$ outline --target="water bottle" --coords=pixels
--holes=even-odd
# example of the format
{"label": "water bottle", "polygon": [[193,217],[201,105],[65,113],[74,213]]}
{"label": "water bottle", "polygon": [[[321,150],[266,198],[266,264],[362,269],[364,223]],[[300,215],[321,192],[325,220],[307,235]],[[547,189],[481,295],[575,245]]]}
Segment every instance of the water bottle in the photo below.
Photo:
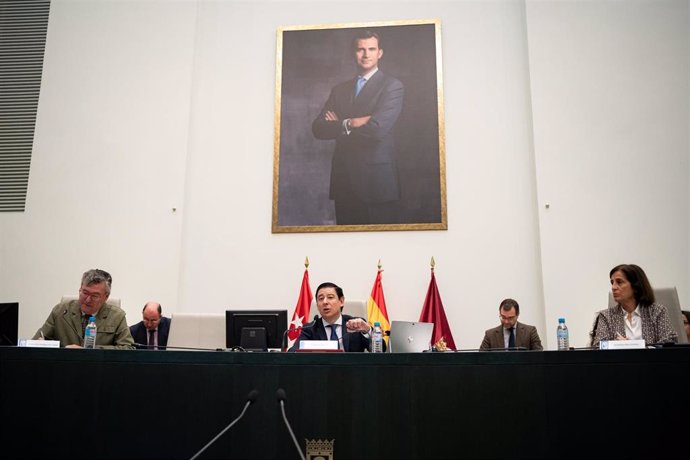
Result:
{"label": "water bottle", "polygon": [[374,325],[372,334],[372,338],[371,353],[383,353],[383,333],[379,322],[375,322]]}
{"label": "water bottle", "polygon": [[96,343],[97,327],[95,322],[96,320],[95,316],[90,316],[84,335],[84,348],[89,349],[96,349]]}
{"label": "water bottle", "polygon": [[559,318],[558,323],[557,332],[557,336],[558,350],[569,350],[569,335],[567,326],[565,324],[565,318]]}

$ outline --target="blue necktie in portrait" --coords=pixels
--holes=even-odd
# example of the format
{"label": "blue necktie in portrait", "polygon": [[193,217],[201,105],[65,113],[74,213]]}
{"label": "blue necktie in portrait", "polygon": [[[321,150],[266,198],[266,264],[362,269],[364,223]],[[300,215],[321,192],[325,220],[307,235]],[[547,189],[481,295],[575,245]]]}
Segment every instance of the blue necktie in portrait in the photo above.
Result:
{"label": "blue necktie in portrait", "polygon": [[336,341],[338,340],[337,331],[336,333],[337,324],[334,324],[330,326],[331,330],[330,340],[334,340]]}
{"label": "blue necktie in portrait", "polygon": [[356,83],[355,94],[355,96],[356,98],[361,91],[363,87],[366,82],[366,80],[364,77],[360,76],[359,76]]}

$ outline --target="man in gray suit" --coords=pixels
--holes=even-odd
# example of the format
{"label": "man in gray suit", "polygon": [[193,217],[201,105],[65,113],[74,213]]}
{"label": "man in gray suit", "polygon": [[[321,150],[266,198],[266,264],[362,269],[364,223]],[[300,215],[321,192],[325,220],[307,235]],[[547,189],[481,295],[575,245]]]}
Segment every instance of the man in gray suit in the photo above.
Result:
{"label": "man in gray suit", "polygon": [[335,86],[320,113],[312,124],[312,132],[317,139],[336,141],[331,171],[330,199],[334,200],[337,225],[344,225],[396,223],[398,216],[397,206],[400,196],[394,141],[394,128],[403,107],[404,86],[401,81],[383,73],[378,67],[383,51],[378,33],[370,31],[360,31],[353,41],[353,51],[358,70],[357,77]]}
{"label": "man in gray suit", "polygon": [[510,349],[543,350],[543,348],[536,327],[524,324],[517,321],[519,316],[519,305],[514,299],[504,299],[499,306],[499,317],[502,325],[486,331],[480,349],[485,350]]}

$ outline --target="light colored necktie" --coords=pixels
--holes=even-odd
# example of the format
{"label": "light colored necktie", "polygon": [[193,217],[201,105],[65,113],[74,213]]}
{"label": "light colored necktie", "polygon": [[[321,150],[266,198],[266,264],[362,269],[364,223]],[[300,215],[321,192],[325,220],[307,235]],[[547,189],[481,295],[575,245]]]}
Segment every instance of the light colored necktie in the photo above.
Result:
{"label": "light colored necktie", "polygon": [[364,77],[360,76],[359,76],[357,81],[356,84],[355,93],[355,97],[359,96],[358,95],[361,91],[366,82],[366,80]]}

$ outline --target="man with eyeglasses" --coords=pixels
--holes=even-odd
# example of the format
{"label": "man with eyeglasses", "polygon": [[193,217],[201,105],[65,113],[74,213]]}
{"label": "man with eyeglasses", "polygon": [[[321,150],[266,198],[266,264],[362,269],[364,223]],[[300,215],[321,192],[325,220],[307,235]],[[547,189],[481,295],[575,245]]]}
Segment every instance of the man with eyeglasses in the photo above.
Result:
{"label": "man with eyeglasses", "polygon": [[130,349],[134,348],[134,342],[127,325],[124,311],[118,307],[106,303],[111,291],[112,279],[111,275],[101,269],[93,269],[83,273],[78,299],[64,301],[55,306],[45,322],[35,335],[33,339],[60,340],[60,347],[71,348],[82,348],[84,341],[84,332],[90,316],[95,316],[97,329],[96,344],[97,348],[109,348]]}
{"label": "man with eyeglasses", "polygon": [[514,299],[504,299],[499,306],[499,317],[501,325],[486,331],[484,338],[480,347],[481,350],[498,350],[502,349],[515,350],[544,350],[536,328],[536,327],[518,322],[519,312],[519,305]]}

